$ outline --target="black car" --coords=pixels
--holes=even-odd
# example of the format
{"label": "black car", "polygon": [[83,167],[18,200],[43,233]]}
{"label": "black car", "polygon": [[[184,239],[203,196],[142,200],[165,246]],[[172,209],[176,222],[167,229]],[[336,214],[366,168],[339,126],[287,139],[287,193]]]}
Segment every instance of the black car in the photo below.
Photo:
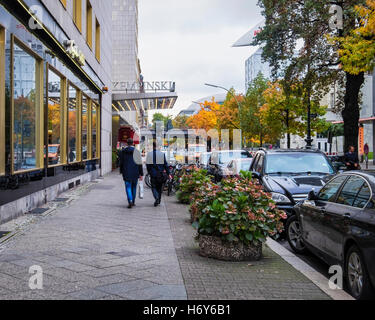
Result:
{"label": "black car", "polygon": [[271,193],[273,199],[277,204],[278,208],[285,211],[289,217],[293,215],[293,207],[300,201],[306,199],[311,190],[319,191],[325,184],[336,172],[327,158],[325,154],[317,150],[308,150],[261,150],[257,152],[251,165],[250,170],[255,178],[259,179],[265,190]]}
{"label": "black car", "polygon": [[330,181],[317,193],[311,192],[307,200],[296,205],[295,209],[296,215],[287,222],[287,237],[292,249],[298,253],[303,253],[308,249],[329,264],[341,266],[348,290],[356,299],[364,299],[373,296],[373,288],[375,281],[375,173],[356,171],[350,171],[336,176]]}

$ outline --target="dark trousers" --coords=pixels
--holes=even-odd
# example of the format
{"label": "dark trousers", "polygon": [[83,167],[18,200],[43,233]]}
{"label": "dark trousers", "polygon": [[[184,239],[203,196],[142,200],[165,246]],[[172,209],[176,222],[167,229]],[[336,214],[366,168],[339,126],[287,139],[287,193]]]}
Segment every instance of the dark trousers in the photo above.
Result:
{"label": "dark trousers", "polygon": [[157,181],[155,178],[151,178],[151,182],[153,197],[154,195],[155,200],[160,200],[162,195],[162,192],[163,184],[158,182]]}
{"label": "dark trousers", "polygon": [[135,202],[137,192],[137,188],[138,180],[134,180],[136,181],[125,181],[125,187],[128,200],[129,204],[134,204]]}

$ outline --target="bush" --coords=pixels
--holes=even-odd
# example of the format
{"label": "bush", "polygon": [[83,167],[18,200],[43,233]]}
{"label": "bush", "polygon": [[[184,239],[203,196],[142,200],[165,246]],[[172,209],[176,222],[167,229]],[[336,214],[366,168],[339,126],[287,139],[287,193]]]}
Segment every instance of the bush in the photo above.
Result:
{"label": "bush", "polygon": [[179,202],[186,204],[189,204],[191,195],[203,185],[211,181],[206,170],[196,168],[195,166],[190,169],[185,171],[181,178],[180,184],[179,185],[179,189],[176,195]]}
{"label": "bush", "polygon": [[196,198],[191,206],[197,220],[193,225],[198,230],[198,234],[203,235],[220,237],[222,240],[232,242],[240,242],[246,244],[264,242],[268,236],[274,236],[283,231],[283,224],[281,220],[286,218],[286,214],[282,211],[277,209],[275,203],[271,200],[271,195],[263,191],[260,184],[252,180],[251,174],[242,172],[240,177],[223,179],[221,183],[211,188],[209,184],[202,185],[200,191],[195,193]]}

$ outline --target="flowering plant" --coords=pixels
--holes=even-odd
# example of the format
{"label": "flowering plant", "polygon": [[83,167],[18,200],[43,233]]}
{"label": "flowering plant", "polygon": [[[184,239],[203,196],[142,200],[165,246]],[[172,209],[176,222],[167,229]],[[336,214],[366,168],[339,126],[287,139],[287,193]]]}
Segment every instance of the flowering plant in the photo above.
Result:
{"label": "flowering plant", "polygon": [[191,169],[185,171],[182,176],[180,182],[178,191],[176,195],[180,203],[189,204],[191,195],[197,190],[199,190],[201,186],[211,181],[211,179],[206,170],[200,169],[196,167],[192,167]]}
{"label": "flowering plant", "polygon": [[253,180],[250,173],[241,172],[240,177],[224,179],[219,185],[211,185],[211,190],[208,190],[209,184],[202,185],[200,191],[194,194],[199,195],[191,206],[191,210],[194,210],[197,221],[192,225],[198,230],[198,234],[210,236],[216,236],[225,241],[234,242],[241,242],[246,244],[264,242],[268,236],[274,236],[283,231],[283,226],[282,219],[286,218],[285,212],[277,209],[275,204],[272,200],[271,195],[263,190],[261,185]]}

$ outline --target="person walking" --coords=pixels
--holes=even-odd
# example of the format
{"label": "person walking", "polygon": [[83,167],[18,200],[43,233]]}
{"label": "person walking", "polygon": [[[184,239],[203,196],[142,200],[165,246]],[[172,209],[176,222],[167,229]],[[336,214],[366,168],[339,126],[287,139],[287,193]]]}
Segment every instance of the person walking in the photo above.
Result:
{"label": "person walking", "polygon": [[164,183],[167,181],[169,175],[170,175],[169,171],[169,167],[167,162],[166,157],[161,151],[157,150],[156,141],[153,144],[153,151],[147,154],[146,163],[147,171],[150,175],[151,179],[152,192],[155,199],[154,207],[156,207],[161,204],[162,191]]}
{"label": "person walking", "polygon": [[132,139],[128,139],[127,144],[128,146],[121,151],[120,158],[120,173],[122,174],[125,184],[125,188],[129,204],[128,208],[131,209],[135,204],[136,197],[137,191],[138,180],[143,180],[143,171],[142,160],[140,152],[134,147],[134,143]]}

